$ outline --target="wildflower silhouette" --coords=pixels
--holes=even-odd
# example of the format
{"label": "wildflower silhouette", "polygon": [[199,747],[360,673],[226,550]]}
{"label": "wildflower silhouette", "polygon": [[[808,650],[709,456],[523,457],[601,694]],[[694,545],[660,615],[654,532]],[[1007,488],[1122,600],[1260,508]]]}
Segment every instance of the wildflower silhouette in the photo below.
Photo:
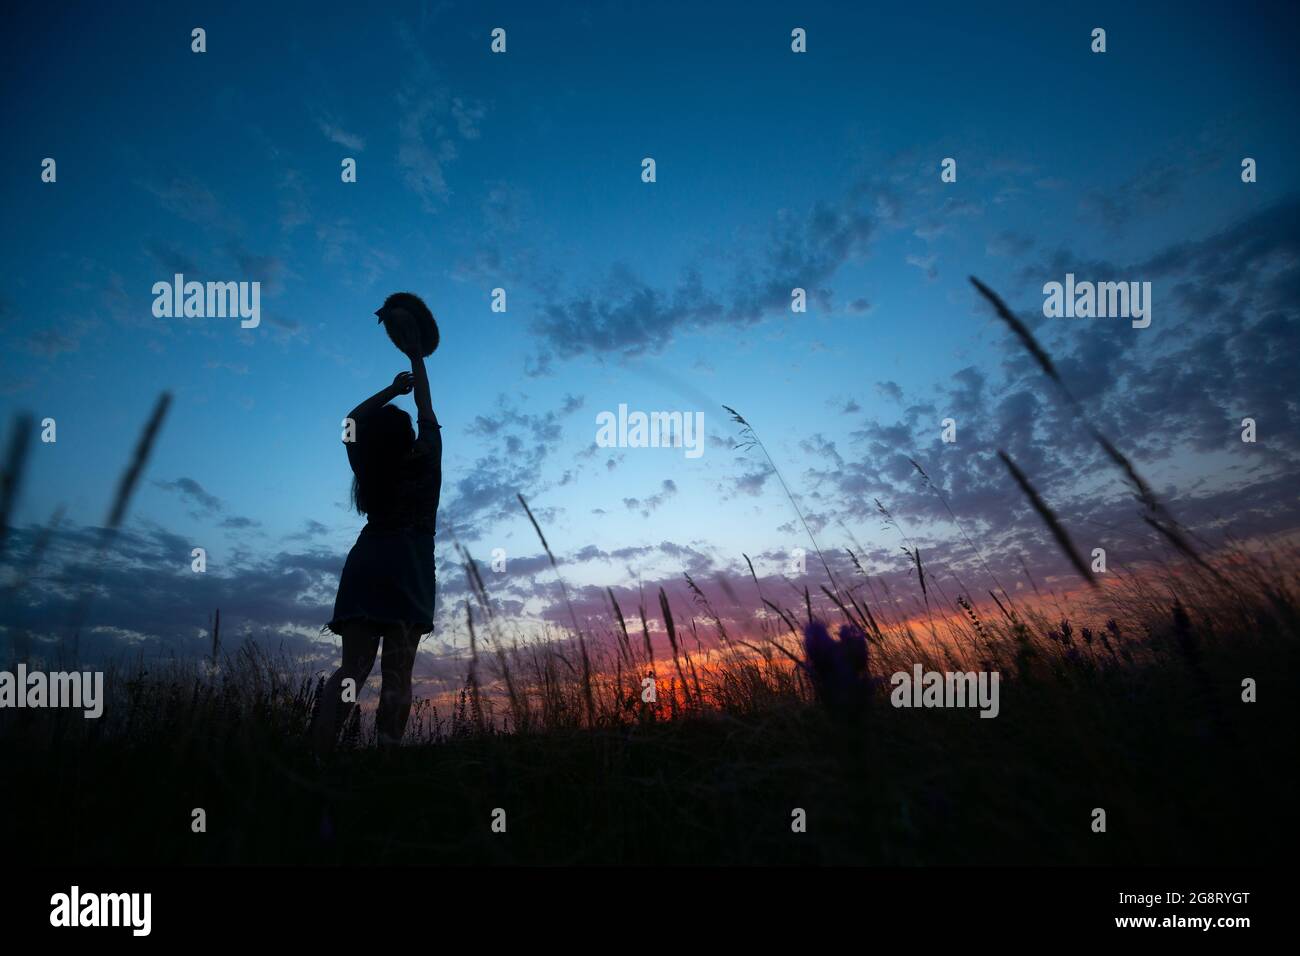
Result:
{"label": "wildflower silhouette", "polygon": [[812,683],[817,699],[833,713],[840,716],[848,716],[862,707],[869,698],[868,645],[865,633],[856,625],[851,623],[841,624],[838,630],[838,640],[832,637],[826,625],[821,620],[813,619],[803,627],[804,659],[803,665]]}

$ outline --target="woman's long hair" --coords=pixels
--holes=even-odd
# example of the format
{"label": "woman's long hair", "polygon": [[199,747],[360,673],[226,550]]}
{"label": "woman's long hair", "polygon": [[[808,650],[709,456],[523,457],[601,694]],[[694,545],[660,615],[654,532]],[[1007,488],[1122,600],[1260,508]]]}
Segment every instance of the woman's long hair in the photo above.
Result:
{"label": "woman's long hair", "polygon": [[351,489],[351,502],[357,513],[365,515],[370,512],[374,504],[382,499],[395,478],[400,463],[410,451],[416,438],[409,414],[396,406],[385,405],[356,423],[354,453],[354,473]]}

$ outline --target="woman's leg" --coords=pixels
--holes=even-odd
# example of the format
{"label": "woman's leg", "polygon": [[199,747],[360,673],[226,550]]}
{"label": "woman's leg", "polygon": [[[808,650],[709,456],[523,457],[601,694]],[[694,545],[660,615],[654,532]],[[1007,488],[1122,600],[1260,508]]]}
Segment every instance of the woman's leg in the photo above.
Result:
{"label": "woman's leg", "polygon": [[[329,679],[324,686],[312,732],[314,749],[320,757],[332,751],[337,742],[339,733],[351,713],[363,685],[373,667],[379,644],[379,634],[376,628],[364,622],[357,622],[346,628],[342,638],[342,664]],[[349,679],[355,682],[350,691],[348,700],[343,699],[343,682]]]}
{"label": "woman's leg", "polygon": [[382,681],[380,700],[376,717],[377,734],[380,744],[393,745],[400,743],[408,720],[412,702],[412,670],[421,635],[415,627],[393,627],[384,633],[381,663]]}

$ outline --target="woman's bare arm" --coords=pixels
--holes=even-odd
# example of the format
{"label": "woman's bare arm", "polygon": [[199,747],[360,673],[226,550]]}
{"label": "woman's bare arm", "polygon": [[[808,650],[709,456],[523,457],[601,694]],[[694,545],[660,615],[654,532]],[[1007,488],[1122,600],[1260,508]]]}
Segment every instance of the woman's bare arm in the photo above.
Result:
{"label": "woman's bare arm", "polygon": [[411,373],[401,372],[394,378],[393,383],[387,386],[365,400],[353,409],[347,417],[355,423],[372,412],[385,405],[397,396],[411,392],[413,385],[413,378]]}
{"label": "woman's bare arm", "polygon": [[412,352],[409,356],[411,361],[411,376],[413,380],[414,397],[417,409],[418,420],[436,424],[436,418],[432,409],[429,384],[423,357],[416,352]]}
{"label": "woman's bare arm", "polygon": [[418,419],[436,425],[437,421],[432,408],[427,373],[421,352],[419,339],[415,332],[415,322],[404,309],[395,309],[396,318],[406,319],[410,321],[395,321],[391,327],[394,341],[410,360],[415,403],[417,407]]}

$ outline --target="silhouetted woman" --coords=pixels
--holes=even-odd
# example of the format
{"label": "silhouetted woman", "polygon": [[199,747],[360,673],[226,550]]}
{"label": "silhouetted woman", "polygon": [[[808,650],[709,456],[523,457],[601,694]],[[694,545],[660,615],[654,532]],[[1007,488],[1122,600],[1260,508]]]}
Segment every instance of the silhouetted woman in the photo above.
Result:
{"label": "silhouetted woman", "polygon": [[[435,603],[434,533],[440,493],[442,446],[440,427],[432,409],[418,326],[411,312],[428,309],[415,295],[408,307],[386,305],[380,314],[392,339],[410,359],[411,371],[397,374],[392,384],[359,404],[349,415],[356,435],[344,444],[353,473],[352,498],[356,510],[368,518],[342,570],[332,620],[325,626],[342,638],[342,665],[325,684],[313,731],[313,742],[318,755],[331,751],[382,646],[382,683],[376,723],[380,743],[395,744],[401,740],[411,707],[411,676],[420,637],[432,631]],[[388,402],[413,391],[418,414],[418,432],[413,428],[408,413]],[[348,678],[356,683],[345,689]]]}

